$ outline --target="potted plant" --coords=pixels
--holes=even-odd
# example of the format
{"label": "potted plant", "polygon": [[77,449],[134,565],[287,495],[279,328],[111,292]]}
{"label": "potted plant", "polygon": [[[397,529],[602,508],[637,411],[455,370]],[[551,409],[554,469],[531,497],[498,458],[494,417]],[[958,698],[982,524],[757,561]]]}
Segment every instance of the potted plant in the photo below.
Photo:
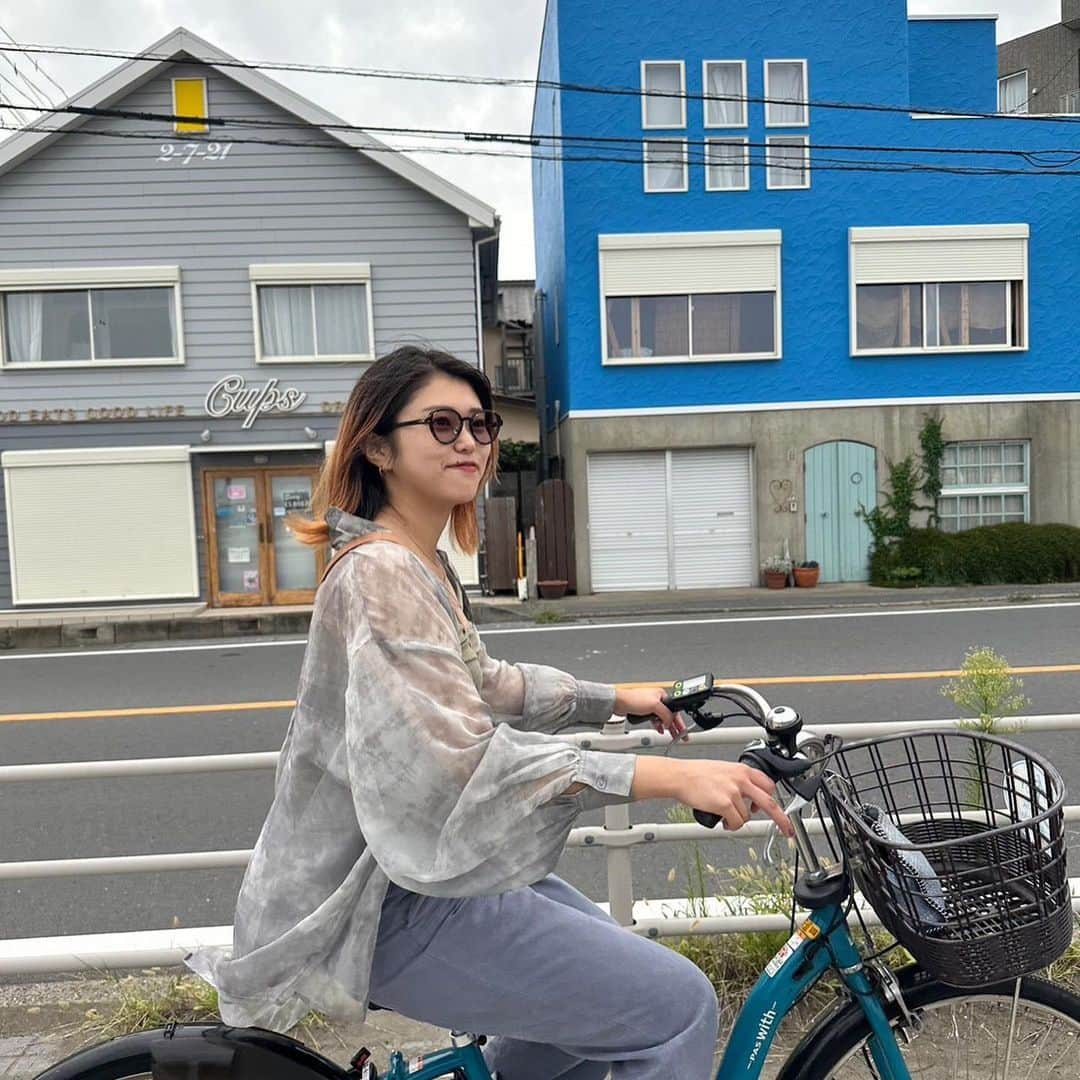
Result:
{"label": "potted plant", "polygon": [[568,582],[562,579],[556,580],[548,580],[538,581],[537,586],[541,597],[545,599],[561,599],[565,594]]}
{"label": "potted plant", "polygon": [[761,567],[766,587],[772,589],[782,589],[786,587],[787,578],[791,568],[791,560],[778,556],[770,556],[762,562]]}
{"label": "potted plant", "polygon": [[820,571],[819,562],[811,560],[797,564],[794,569],[794,573],[795,583],[797,587],[811,588],[817,585]]}

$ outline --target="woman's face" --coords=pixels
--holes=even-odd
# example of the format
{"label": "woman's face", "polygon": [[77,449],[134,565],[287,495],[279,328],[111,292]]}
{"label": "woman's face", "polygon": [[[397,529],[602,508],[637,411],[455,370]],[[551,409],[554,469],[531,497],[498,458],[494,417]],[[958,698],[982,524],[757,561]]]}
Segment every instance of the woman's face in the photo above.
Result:
{"label": "woman's face", "polygon": [[[475,500],[493,445],[475,442],[467,422],[451,444],[439,443],[427,425],[400,427],[393,432],[393,450],[386,478],[392,499],[395,491],[407,492],[424,500],[445,505],[448,509]],[[395,419],[399,422],[426,418],[434,409],[451,408],[464,417],[483,408],[477,394],[467,382],[440,372],[432,375],[414,395]]]}

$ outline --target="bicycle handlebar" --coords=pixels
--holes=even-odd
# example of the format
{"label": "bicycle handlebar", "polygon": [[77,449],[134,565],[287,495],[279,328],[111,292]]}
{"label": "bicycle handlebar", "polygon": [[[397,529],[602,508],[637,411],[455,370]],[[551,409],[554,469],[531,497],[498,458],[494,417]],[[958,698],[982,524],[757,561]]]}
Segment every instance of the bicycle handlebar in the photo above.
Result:
{"label": "bicycle handlebar", "polygon": [[[674,712],[687,711],[701,728],[708,729],[722,723],[722,717],[711,722],[700,711],[712,697],[733,699],[744,707],[744,713],[767,732],[767,741],[754,740],[740,755],[739,761],[766,774],[776,783],[783,783],[797,795],[802,795],[794,781],[814,766],[814,761],[798,756],[798,737],[802,724],[797,712],[782,706],[774,709],[760,693],[746,685],[734,683],[714,683],[711,673],[691,679],[680,680],[661,701]],[[706,828],[714,828],[721,820],[719,815],[694,808],[693,817]],[[659,719],[653,714],[633,714],[625,718],[633,724]]]}

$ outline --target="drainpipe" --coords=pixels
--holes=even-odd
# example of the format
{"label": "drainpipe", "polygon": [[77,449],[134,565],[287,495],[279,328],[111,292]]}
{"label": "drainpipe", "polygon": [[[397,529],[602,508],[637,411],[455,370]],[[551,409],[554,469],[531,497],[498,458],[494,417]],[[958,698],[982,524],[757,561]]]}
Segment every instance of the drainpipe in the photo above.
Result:
{"label": "drainpipe", "polygon": [[486,372],[486,368],[483,347],[482,302],[480,275],[480,250],[481,246],[497,241],[499,237],[500,221],[496,219],[493,236],[481,238],[474,241],[474,266],[476,305],[477,347],[478,366],[481,370]]}

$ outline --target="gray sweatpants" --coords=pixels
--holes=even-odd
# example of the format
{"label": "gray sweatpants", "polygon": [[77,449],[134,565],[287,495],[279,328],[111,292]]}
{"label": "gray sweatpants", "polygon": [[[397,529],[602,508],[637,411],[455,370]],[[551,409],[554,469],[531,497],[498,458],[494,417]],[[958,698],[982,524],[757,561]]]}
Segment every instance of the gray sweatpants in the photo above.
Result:
{"label": "gray sweatpants", "polygon": [[490,1035],[484,1055],[501,1080],[603,1080],[610,1068],[612,1080],[712,1080],[718,1021],[716,996],[710,983],[696,966],[670,949],[625,930],[577,890],[552,874],[534,885],[489,897],[436,898],[410,893],[392,884],[383,907],[371,981],[370,1000],[403,1015],[438,1026]]}

